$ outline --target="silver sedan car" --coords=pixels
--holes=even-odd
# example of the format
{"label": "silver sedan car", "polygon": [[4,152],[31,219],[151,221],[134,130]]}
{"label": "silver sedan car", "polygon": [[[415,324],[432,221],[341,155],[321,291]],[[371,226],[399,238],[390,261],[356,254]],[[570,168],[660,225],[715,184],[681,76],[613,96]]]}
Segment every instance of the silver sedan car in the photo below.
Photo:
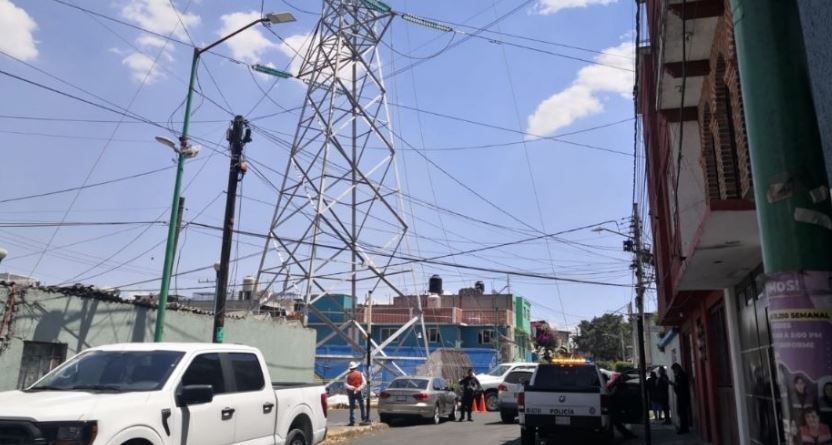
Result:
{"label": "silver sedan car", "polygon": [[379,396],[378,411],[381,422],[387,423],[396,418],[418,418],[430,421],[435,424],[440,423],[443,418],[454,420],[456,416],[457,395],[448,386],[445,380],[441,378],[408,376],[395,378],[390,384]]}

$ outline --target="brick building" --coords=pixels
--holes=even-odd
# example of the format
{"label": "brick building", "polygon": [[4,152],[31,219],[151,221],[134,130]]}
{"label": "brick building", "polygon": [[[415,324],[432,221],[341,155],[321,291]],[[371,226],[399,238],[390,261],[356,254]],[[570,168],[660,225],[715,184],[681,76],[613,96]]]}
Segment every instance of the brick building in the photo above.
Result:
{"label": "brick building", "polygon": [[692,384],[693,424],[703,438],[715,444],[778,443],[779,427],[777,408],[778,396],[776,372],[770,358],[771,350],[765,300],[759,283],[761,251],[754,199],[753,182],[729,0],[648,0],[644,2],[650,40],[640,46],[638,109],[643,122],[649,197],[656,263],[659,324],[678,328],[679,352],[672,357],[688,371]]}

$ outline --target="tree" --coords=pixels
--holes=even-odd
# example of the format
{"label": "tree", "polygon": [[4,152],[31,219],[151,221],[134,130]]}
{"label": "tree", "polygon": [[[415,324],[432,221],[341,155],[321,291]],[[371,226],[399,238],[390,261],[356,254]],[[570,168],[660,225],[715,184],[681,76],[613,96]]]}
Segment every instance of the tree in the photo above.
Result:
{"label": "tree", "polygon": [[[622,354],[626,352],[626,347],[632,343],[632,326],[626,322],[623,316],[612,314],[605,314],[599,317],[595,317],[590,321],[585,320],[581,321],[578,327],[579,333],[574,339],[579,351],[592,356],[597,360],[626,360]],[[624,351],[621,350],[623,341]]]}

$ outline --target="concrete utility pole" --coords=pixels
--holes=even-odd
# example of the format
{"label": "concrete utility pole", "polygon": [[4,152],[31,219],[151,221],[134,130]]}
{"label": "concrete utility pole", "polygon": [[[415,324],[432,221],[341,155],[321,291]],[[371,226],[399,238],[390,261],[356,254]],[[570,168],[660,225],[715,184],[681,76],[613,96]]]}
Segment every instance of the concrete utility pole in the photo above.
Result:
{"label": "concrete utility pole", "polygon": [[[830,203],[829,184],[810,84],[797,0],[732,0],[738,62],[754,183],[755,199],[761,236],[768,303],[768,313],[778,380],[791,383],[800,375],[810,388],[832,377],[832,348],[832,326],[829,322],[832,285],[832,209]],[[804,408],[795,408],[786,385],[779,385],[781,393],[783,424],[787,426],[786,438],[800,433],[787,427],[804,423]]]}
{"label": "concrete utility pole", "polygon": [[246,170],[245,165],[242,159],[242,154],[245,144],[251,141],[251,130],[248,126],[248,122],[243,117],[238,115],[232,122],[232,126],[229,130],[227,139],[231,147],[230,166],[226,196],[227,194],[221,251],[220,264],[217,276],[217,296],[215,310],[213,333],[212,339],[214,343],[222,343],[224,339],[224,329],[225,307],[227,296],[229,275],[229,266],[232,243],[237,192],[237,186]]}
{"label": "concrete utility pole", "polygon": [[[194,48],[192,58],[189,84],[185,104],[182,132],[179,138],[180,145],[177,149],[174,143],[167,141],[163,138],[156,139],[169,146],[178,154],[177,161],[177,170],[175,180],[173,198],[167,237],[166,247],[154,334],[154,342],[163,342],[165,317],[176,244],[181,186],[185,160],[196,155],[198,149],[189,145],[189,127],[194,87],[201,55],[240,33],[256,25],[263,23],[275,24],[292,22],[296,19],[289,13],[270,13],[248,24],[234,32],[203,48]],[[277,73],[276,69],[272,70],[269,74]]]}
{"label": "concrete utility pole", "polygon": [[646,289],[646,284],[644,269],[645,254],[650,255],[644,251],[642,244],[642,230],[638,204],[633,203],[633,243],[634,263],[637,283],[636,284],[636,302],[638,309],[637,329],[639,353],[639,377],[641,388],[642,408],[642,412],[644,423],[644,444],[651,445],[652,441],[650,419],[649,420],[648,392],[646,382],[646,361],[644,327],[644,296]]}

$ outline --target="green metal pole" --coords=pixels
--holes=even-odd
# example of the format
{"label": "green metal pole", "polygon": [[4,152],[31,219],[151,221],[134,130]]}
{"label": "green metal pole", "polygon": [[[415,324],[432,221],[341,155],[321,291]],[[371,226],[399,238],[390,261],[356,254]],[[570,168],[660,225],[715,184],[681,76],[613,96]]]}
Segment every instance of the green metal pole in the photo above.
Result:
{"label": "green metal pole", "polygon": [[195,48],[193,55],[189,85],[186,101],[182,133],[180,137],[180,147],[178,156],[177,167],[167,240],[162,279],[155,326],[154,342],[163,342],[165,317],[176,244],[175,244],[178,216],[178,207],[181,189],[182,176],[184,171],[185,156],[183,152],[188,147],[188,134],[194,85],[200,53],[199,49]]}
{"label": "green metal pole", "polygon": [[786,441],[799,440],[800,428],[809,422],[809,409],[795,408],[792,402],[796,396],[814,394],[819,382],[832,377],[830,343],[832,339],[831,311],[832,295],[832,218],[827,177],[816,115],[810,88],[806,56],[796,0],[731,0],[739,68],[765,269],[769,321],[783,409]]}

